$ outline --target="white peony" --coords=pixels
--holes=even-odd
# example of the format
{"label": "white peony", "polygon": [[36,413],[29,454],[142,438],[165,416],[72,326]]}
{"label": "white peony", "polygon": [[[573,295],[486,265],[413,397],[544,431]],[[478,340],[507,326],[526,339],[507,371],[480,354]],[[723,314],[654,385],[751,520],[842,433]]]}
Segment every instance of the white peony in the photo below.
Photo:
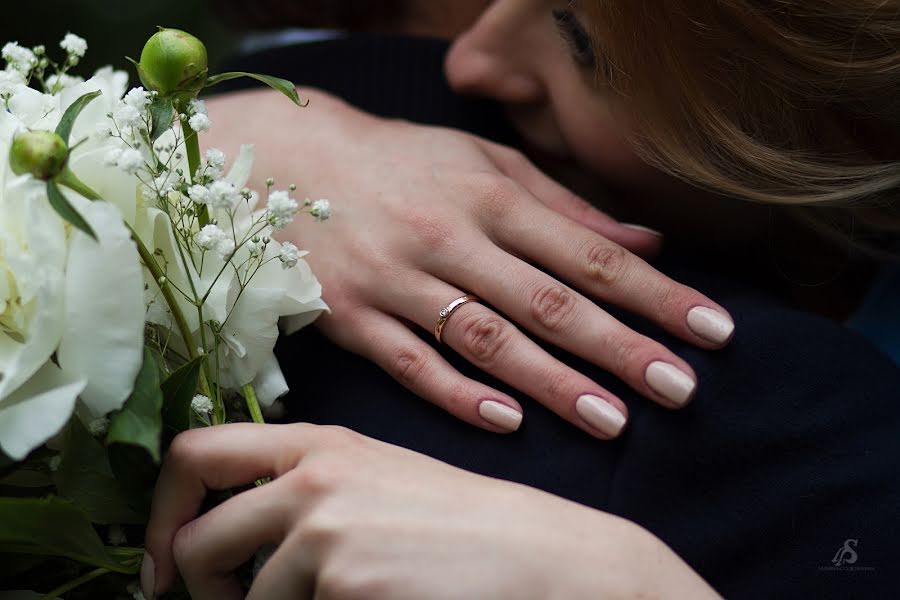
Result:
{"label": "white peony", "polygon": [[[109,152],[97,132],[107,127],[105,112],[121,94],[115,83],[122,78],[110,71],[107,78],[95,78],[52,97],[21,86],[9,100],[9,112],[0,112],[0,340],[0,448],[13,459],[21,459],[60,430],[73,413],[79,397],[88,416],[97,418],[120,408],[130,394],[142,360],[144,313],[142,271],[135,245],[122,221],[122,208],[134,212],[135,180],[124,176],[116,181],[114,195],[122,200],[122,207],[106,202],[91,202],[66,189],[63,193],[98,235],[98,242],[65,223],[49,205],[45,184],[28,176],[15,176],[7,165],[12,136],[27,128],[53,130],[66,107],[88,90],[100,89],[110,96],[96,99],[94,110],[85,110],[73,131],[72,141],[90,138],[72,157],[73,169],[80,162],[78,158],[95,151]],[[103,175],[108,189],[114,183]],[[118,170],[101,165],[104,170],[114,173]]]}

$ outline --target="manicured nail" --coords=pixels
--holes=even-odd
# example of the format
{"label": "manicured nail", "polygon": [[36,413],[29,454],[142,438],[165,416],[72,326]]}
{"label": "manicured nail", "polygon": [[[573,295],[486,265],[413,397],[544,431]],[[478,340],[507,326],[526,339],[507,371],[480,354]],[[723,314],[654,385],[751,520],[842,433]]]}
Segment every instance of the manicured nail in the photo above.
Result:
{"label": "manicured nail", "polygon": [[522,413],[504,404],[494,401],[483,401],[479,406],[479,413],[482,418],[494,425],[510,432],[518,430],[523,417]]}
{"label": "manicured nail", "polygon": [[696,387],[696,383],[692,377],[674,365],[660,361],[655,361],[648,366],[645,373],[645,379],[650,388],[668,400],[680,406],[685,404],[691,399]]}
{"label": "manicured nail", "polygon": [[154,600],[155,584],[155,565],[153,560],[149,553],[145,552],[143,557],[140,576],[142,590],[144,597],[148,600]]}
{"label": "manicured nail", "polygon": [[730,339],[734,331],[735,326],[730,317],[716,310],[710,308],[698,306],[690,310],[687,316],[687,323],[689,327],[696,335],[716,344],[723,344]]}
{"label": "manicured nail", "polygon": [[618,410],[606,401],[593,395],[583,395],[576,401],[576,410],[580,417],[590,425],[608,436],[615,437],[620,433],[626,422],[625,416]]}
{"label": "manicured nail", "polygon": [[658,237],[664,237],[662,233],[656,230],[641,225],[628,223],[621,223],[622,226],[636,231],[647,233],[651,234]]}

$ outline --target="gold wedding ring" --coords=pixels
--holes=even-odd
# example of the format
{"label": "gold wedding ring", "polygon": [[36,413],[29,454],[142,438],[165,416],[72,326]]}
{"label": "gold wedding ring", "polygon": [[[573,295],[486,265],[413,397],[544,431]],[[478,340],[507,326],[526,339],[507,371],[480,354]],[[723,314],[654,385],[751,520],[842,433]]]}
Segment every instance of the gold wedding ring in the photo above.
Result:
{"label": "gold wedding ring", "polygon": [[448,320],[457,309],[470,302],[478,302],[481,300],[473,294],[468,294],[453,301],[439,311],[439,315],[434,330],[434,334],[439,344],[442,343],[442,332]]}

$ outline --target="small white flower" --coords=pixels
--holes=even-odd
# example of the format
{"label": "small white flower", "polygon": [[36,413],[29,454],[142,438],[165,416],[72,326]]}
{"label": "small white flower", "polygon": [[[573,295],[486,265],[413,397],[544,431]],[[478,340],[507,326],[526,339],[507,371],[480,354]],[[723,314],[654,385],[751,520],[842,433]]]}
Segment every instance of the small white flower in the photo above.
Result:
{"label": "small white flower", "polygon": [[109,419],[102,417],[94,420],[90,422],[87,426],[88,431],[92,436],[97,437],[104,435],[107,431],[109,424]]}
{"label": "small white flower", "polygon": [[190,117],[188,123],[192,130],[199,132],[205,132],[209,131],[211,124],[210,120],[207,115],[197,113]]}
{"label": "small white flower", "polygon": [[282,264],[282,269],[289,269],[297,265],[298,261],[306,254],[300,252],[298,248],[293,244],[289,242],[285,242],[281,246],[278,257]]}
{"label": "small white flower", "polygon": [[320,199],[313,202],[313,203],[310,209],[310,214],[314,216],[317,220],[322,221],[329,219],[332,213],[330,203],[327,199]]}
{"label": "small white flower", "polygon": [[48,463],[48,467],[51,472],[55,472],[59,469],[62,459],[60,455],[55,455],[51,457]]}
{"label": "small white flower", "polygon": [[122,152],[117,162],[117,166],[128,174],[133,175],[143,168],[145,165],[144,157],[139,150],[128,148]]}
{"label": "small white flower", "polygon": [[200,185],[193,185],[188,190],[188,195],[194,203],[204,205],[209,203],[210,197],[210,192],[207,187]]}
{"label": "small white flower", "polygon": [[16,42],[10,42],[4,45],[0,54],[7,61],[8,65],[20,73],[24,75],[30,72],[37,63],[37,58],[30,49],[22,47]]}
{"label": "small white flower", "polygon": [[124,530],[121,525],[114,524],[109,527],[108,536],[109,543],[114,546],[119,546],[123,545],[128,541]]}
{"label": "small white flower", "polygon": [[133,600],[146,600],[142,590],[140,582],[132,582],[126,586],[126,591],[132,595]]}
{"label": "small white flower", "polygon": [[80,58],[84,57],[88,47],[86,40],[72,33],[67,33],[60,43],[60,47],[68,53],[76,56]]}
{"label": "small white flower", "polygon": [[210,224],[205,226],[198,232],[194,236],[195,242],[204,250],[210,251],[215,251],[223,260],[227,260],[234,251],[235,247],[235,242],[226,232],[216,225]]}
{"label": "small white flower", "polygon": [[0,71],[0,95],[10,95],[16,92],[20,87],[25,85],[25,80],[21,73],[16,70],[9,69]]}
{"label": "small white flower", "polygon": [[212,401],[207,396],[198,394],[194,396],[191,402],[191,406],[194,411],[202,415],[211,413],[213,409]]}
{"label": "small white flower", "polygon": [[142,87],[137,87],[130,90],[124,97],[122,101],[127,105],[133,107],[139,111],[143,112],[148,107],[152,100],[151,94]]}
{"label": "small white flower", "polygon": [[139,127],[143,125],[143,115],[141,111],[133,106],[122,102],[113,110],[113,118],[117,126],[120,128]]}
{"label": "small white flower", "polygon": [[208,112],[206,104],[203,100],[196,99],[192,99],[189,104],[188,110],[189,114],[193,115],[198,114],[202,114],[208,116]]}
{"label": "small white flower", "polygon": [[209,187],[209,203],[213,208],[229,210],[234,208],[240,202],[241,198],[240,192],[232,183],[222,180],[212,182]]}
{"label": "small white flower", "polygon": [[269,194],[268,204],[269,220],[273,227],[278,228],[284,227],[292,221],[299,208],[298,204],[294,199],[290,198],[288,192],[284,191],[276,191]]}
{"label": "small white flower", "polygon": [[224,168],[226,158],[224,153],[220,150],[216,149],[209,149],[206,153],[206,160],[209,165],[220,169]]}

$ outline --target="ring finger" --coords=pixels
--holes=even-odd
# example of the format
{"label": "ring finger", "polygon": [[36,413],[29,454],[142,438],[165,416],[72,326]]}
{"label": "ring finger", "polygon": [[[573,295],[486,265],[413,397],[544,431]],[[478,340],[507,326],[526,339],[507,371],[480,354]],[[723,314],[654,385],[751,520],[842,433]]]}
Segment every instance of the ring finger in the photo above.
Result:
{"label": "ring finger", "polygon": [[[627,419],[627,410],[623,402],[610,392],[550,355],[517,329],[514,325],[483,304],[476,302],[469,302],[455,309],[449,316],[443,330],[442,341],[474,365],[528,395],[587,432],[601,439],[615,438],[621,431]],[[393,309],[399,316],[415,323],[428,331],[433,331],[440,309],[465,295],[461,290],[435,278],[423,275],[420,280],[411,282],[418,293],[403,295],[398,307],[396,298],[392,299]]]}

